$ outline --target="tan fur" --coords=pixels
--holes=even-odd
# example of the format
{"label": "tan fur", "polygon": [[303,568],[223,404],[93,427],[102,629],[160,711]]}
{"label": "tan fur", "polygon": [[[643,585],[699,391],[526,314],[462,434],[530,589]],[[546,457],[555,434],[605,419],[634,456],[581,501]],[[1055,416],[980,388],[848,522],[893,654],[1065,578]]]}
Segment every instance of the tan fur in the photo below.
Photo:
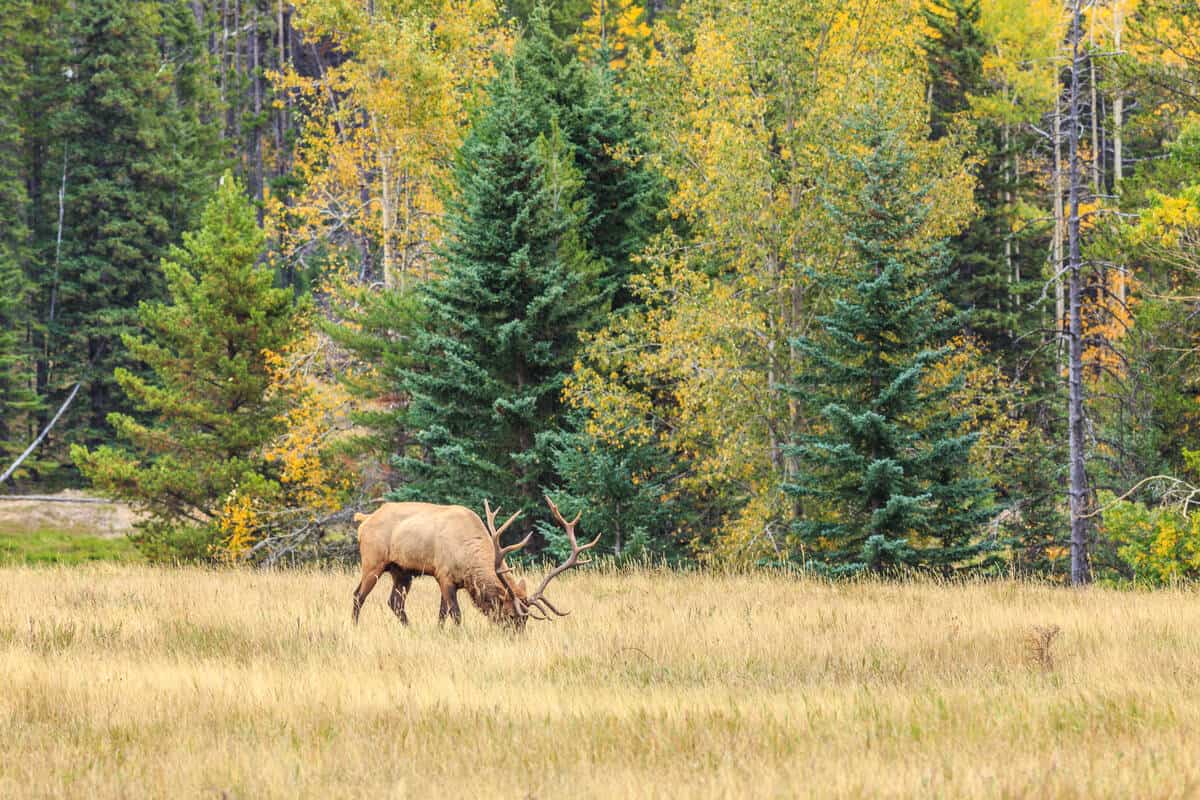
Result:
{"label": "tan fur", "polygon": [[456,622],[462,622],[457,600],[458,589],[465,589],[477,607],[496,622],[521,626],[525,620],[514,608],[513,595],[525,599],[525,581],[502,583],[495,570],[495,551],[483,522],[475,512],[464,506],[413,503],[386,503],[370,515],[356,514],[363,576],[354,596],[353,618],[356,623],[360,607],[384,571],[389,572],[395,581],[389,604],[403,623],[408,624],[403,602],[411,580],[418,575],[429,575],[437,579],[442,595],[439,623],[449,614]]}

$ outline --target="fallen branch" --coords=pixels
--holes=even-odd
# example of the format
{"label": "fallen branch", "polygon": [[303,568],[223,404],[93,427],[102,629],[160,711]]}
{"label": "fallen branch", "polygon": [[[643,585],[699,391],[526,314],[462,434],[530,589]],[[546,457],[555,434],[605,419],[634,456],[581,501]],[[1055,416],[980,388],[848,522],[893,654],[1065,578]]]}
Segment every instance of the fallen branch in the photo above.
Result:
{"label": "fallen branch", "polygon": [[0,501],[56,502],[67,503],[83,503],[110,504],[116,502],[108,499],[87,497],[66,497],[47,495],[0,495]]}
{"label": "fallen branch", "polygon": [[56,423],[76,396],[82,384],[77,382],[71,392],[58,411],[38,436],[7,470],[0,477],[0,484],[7,480],[10,476],[34,450],[46,436]]}

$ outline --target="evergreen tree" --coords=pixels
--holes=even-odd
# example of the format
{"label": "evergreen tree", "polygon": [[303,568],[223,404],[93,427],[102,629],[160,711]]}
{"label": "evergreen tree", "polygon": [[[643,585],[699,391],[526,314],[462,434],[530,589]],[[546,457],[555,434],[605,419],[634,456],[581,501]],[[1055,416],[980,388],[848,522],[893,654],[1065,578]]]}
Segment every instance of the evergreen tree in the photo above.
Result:
{"label": "evergreen tree", "polygon": [[[631,442],[614,443],[599,440],[588,432],[587,420],[574,413],[562,428],[540,434],[541,443],[550,447],[560,487],[552,495],[567,517],[583,511],[588,529],[603,533],[599,548],[619,558],[634,559],[651,554],[675,556],[674,532],[681,515],[680,503],[665,500],[670,491],[663,479],[676,465],[666,451],[653,443]],[[545,525],[540,527],[547,542],[547,549],[555,557],[570,555],[569,542],[557,526]]]}
{"label": "evergreen tree", "polygon": [[415,341],[415,355],[422,368],[404,371],[399,388],[410,397],[408,423],[420,450],[398,461],[407,478],[397,497],[480,506],[485,498],[510,509],[538,504],[541,488],[552,481],[553,454],[538,434],[556,426],[561,414],[561,390],[577,351],[579,331],[592,324],[603,300],[597,265],[587,248],[583,230],[582,177],[574,165],[574,151],[555,123],[544,130],[539,118],[542,100],[538,86],[527,85],[519,57],[504,65],[490,88],[490,106],[475,123],[462,148],[454,174],[459,193],[450,207],[444,275],[419,289],[429,321]]}
{"label": "evergreen tree", "polygon": [[[194,79],[174,30],[167,37],[162,13],[187,4],[179,0],[165,3],[142,0],[85,0],[56,8],[49,22],[69,47],[49,52],[40,70],[50,98],[46,120],[38,125],[39,142],[30,157],[45,161],[36,183],[39,309],[45,314],[42,381],[52,393],[66,391],[74,380],[81,380],[86,390],[72,418],[75,439],[92,442],[106,438],[104,416],[121,406],[113,370],[129,363],[121,338],[135,329],[138,302],[162,298],[164,287],[157,263],[169,244],[192,222],[217,169],[215,128],[201,120]],[[61,246],[59,242],[59,189],[64,187],[61,209]],[[66,374],[48,375],[51,367]]]}
{"label": "evergreen tree", "polygon": [[992,509],[987,484],[973,475],[969,457],[975,436],[963,430],[964,417],[946,403],[958,384],[930,385],[929,370],[948,355],[947,339],[955,320],[940,315],[941,298],[933,288],[945,257],[944,243],[914,244],[914,235],[930,210],[929,186],[910,188],[912,155],[901,134],[879,128],[877,118],[856,121],[869,153],[850,165],[863,179],[855,204],[830,209],[845,228],[852,259],[848,275],[826,273],[816,277],[834,297],[832,310],[821,319],[823,335],[793,340],[807,364],[793,384],[797,398],[808,405],[817,421],[812,431],[787,448],[799,465],[798,478],[785,489],[796,498],[801,515],[795,526],[806,563],[837,573],[924,566],[947,568],[977,556],[985,548],[972,541]]}
{"label": "evergreen tree", "polygon": [[0,459],[23,449],[27,425],[21,425],[39,405],[33,390],[31,358],[26,345],[30,321],[30,289],[23,267],[28,255],[26,243],[28,231],[24,222],[26,198],[22,172],[22,142],[19,113],[21,93],[27,78],[21,53],[22,25],[29,12],[28,0],[0,0],[0,47],[5,55],[0,61],[0,220],[4,223],[0,227]]}
{"label": "evergreen tree", "polygon": [[148,333],[148,339],[126,333],[124,341],[132,356],[149,367],[149,378],[120,367],[113,376],[139,413],[153,418],[149,423],[124,413],[110,413],[108,421],[131,449],[72,447],[72,456],[86,478],[103,494],[132,503],[152,515],[138,542],[153,557],[200,557],[213,536],[210,522],[235,488],[264,495],[274,479],[273,467],[264,462],[261,448],[280,432],[281,398],[269,395],[271,353],[280,354],[303,333],[304,308],[294,303],[291,290],[274,288],[274,271],[257,263],[265,245],[253,208],[240,185],[227,174],[218,192],[204,212],[200,230],[184,236],[184,246],[173,249],[161,268],[171,303],[144,302],[138,309],[138,320]]}
{"label": "evergreen tree", "polygon": [[[970,332],[981,338],[989,350],[1006,352],[1014,331],[1011,270],[1005,259],[1006,240],[1011,254],[1012,245],[1005,202],[1005,158],[998,131],[993,123],[981,120],[974,123],[979,160],[976,193],[980,213],[965,230],[950,242],[949,279],[946,289],[947,299],[960,309],[970,311]],[[928,0],[921,12],[930,33],[923,42],[930,76],[930,131],[934,140],[949,135],[957,120],[966,125],[972,97],[979,97],[987,91],[983,70],[983,57],[987,44],[980,26],[981,10],[979,0]]]}
{"label": "evergreen tree", "polygon": [[627,103],[617,94],[614,72],[606,65],[590,66],[579,60],[572,48],[555,34],[543,4],[534,10],[511,63],[520,76],[525,93],[532,103],[530,113],[538,130],[548,131],[552,120],[556,120],[571,147],[583,179],[581,195],[588,209],[582,230],[588,247],[604,265],[603,284],[618,307],[629,301],[624,285],[633,270],[631,256],[639,253],[656,230],[657,213],[663,206],[663,188],[657,175],[638,157],[648,147]]}
{"label": "evergreen tree", "polygon": [[930,32],[923,42],[930,74],[931,134],[936,139],[949,134],[954,116],[970,110],[970,97],[979,95],[984,91],[983,58],[988,44],[980,27],[981,9],[979,0],[927,0],[920,13]]}
{"label": "evergreen tree", "polygon": [[1046,226],[1023,219],[1022,198],[1041,191],[1035,182],[1041,177],[1033,168],[1019,169],[1021,155],[1036,146],[1024,126],[998,121],[1000,116],[974,113],[979,102],[991,100],[992,89],[985,78],[982,61],[989,44],[981,26],[980,0],[928,0],[922,11],[929,33],[923,42],[930,79],[930,133],[935,140],[949,134],[956,124],[973,133],[977,159],[975,197],[979,212],[963,231],[949,241],[944,297],[963,313],[964,331],[997,360],[1010,385],[995,390],[1008,393],[1030,430],[1011,459],[1021,465],[994,477],[1001,503],[1014,511],[1008,531],[1027,545],[1019,560],[1021,565],[1041,563],[1045,543],[1053,540],[1061,520],[1055,505],[1059,477],[1054,456],[1058,380],[1052,347],[1031,351],[1027,344],[1041,339],[1033,334],[1045,325],[1046,304],[1034,302],[1043,288]]}
{"label": "evergreen tree", "polygon": [[503,5],[508,17],[524,25],[528,25],[540,15],[558,36],[567,37],[574,35],[580,28],[581,24],[591,8],[591,0],[507,0]]}
{"label": "evergreen tree", "polygon": [[[463,269],[482,270],[481,264],[508,263],[528,240],[533,259],[557,242],[561,262],[580,262],[562,273],[570,281],[581,281],[588,297],[569,296],[588,308],[588,317],[564,321],[564,330],[533,331],[530,336],[557,340],[562,357],[534,369],[555,375],[550,384],[537,389],[537,410],[521,426],[526,441],[518,449],[534,448],[540,465],[530,475],[550,476],[545,460],[558,445],[537,436],[558,413],[557,387],[569,365],[577,331],[589,324],[592,312],[628,304],[627,279],[633,271],[632,259],[653,232],[662,194],[658,178],[636,158],[645,146],[627,104],[617,94],[609,68],[584,66],[553,31],[542,8],[537,10],[492,89],[493,106],[478,121],[455,177],[461,197],[447,225],[453,244],[445,255],[451,265],[441,287],[426,287],[410,292],[357,293],[337,311],[343,322],[327,327],[333,337],[375,368],[369,380],[349,382],[358,395],[388,401],[371,404],[357,419],[373,433],[360,444],[377,453],[400,453],[413,444],[415,435],[429,448],[449,447],[435,437],[457,442],[464,433],[486,438],[496,398],[510,390],[502,384],[484,389],[453,421],[439,427],[424,414],[447,392],[456,397],[460,385],[449,379],[442,388],[419,387],[422,370],[442,368],[433,352],[454,352],[448,341],[461,335],[475,338],[464,345],[478,354],[489,352],[492,334],[462,328],[475,315],[513,314],[530,290],[483,285],[497,296],[485,300],[462,293],[463,281],[516,280],[515,276],[464,275]],[[473,172],[477,162],[503,178],[517,194],[506,199]],[[446,489],[434,489],[423,479],[404,491],[411,497],[452,496],[453,477]],[[563,219],[550,218],[545,230],[537,230],[535,219],[547,203],[570,209]],[[514,447],[509,441],[487,457],[491,468],[506,462]],[[492,145],[529,164],[505,164],[486,150]],[[410,408],[395,402],[409,391],[425,392],[426,400],[414,397]],[[417,334],[428,327],[447,340],[435,345]],[[545,291],[562,278],[540,273]],[[477,453],[491,449],[478,440],[463,452]],[[410,474],[426,474],[425,468],[403,460]],[[510,493],[513,476],[493,475]],[[531,476],[524,481],[526,495],[538,491]],[[539,135],[544,138],[540,155],[533,151]],[[557,266],[535,263],[537,270],[557,270]],[[437,383],[441,378],[432,374],[423,379]],[[482,499],[473,488],[466,496]]]}

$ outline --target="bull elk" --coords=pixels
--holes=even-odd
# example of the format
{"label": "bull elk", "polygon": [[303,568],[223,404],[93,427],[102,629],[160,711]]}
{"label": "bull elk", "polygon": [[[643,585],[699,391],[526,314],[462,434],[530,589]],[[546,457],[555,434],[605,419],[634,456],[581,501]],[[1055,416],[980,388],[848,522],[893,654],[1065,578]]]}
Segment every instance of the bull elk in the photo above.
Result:
{"label": "bull elk", "polygon": [[434,577],[441,591],[439,625],[448,615],[461,625],[461,613],[457,600],[458,590],[465,589],[478,609],[496,623],[523,629],[528,618],[550,620],[552,614],[565,617],[569,612],[560,611],[543,595],[550,581],[571,567],[589,563],[591,558],[579,559],[580,554],[596,546],[600,536],[581,546],[576,542],[575,527],[582,513],[569,522],[565,520],[549,496],[546,500],[556,521],[565,528],[572,552],[562,564],[550,571],[532,594],[526,592],[525,580],[515,581],[504,559],[530,542],[532,532],[519,542],[503,547],[500,536],[521,515],[519,510],[497,529],[494,521],[500,509],[493,511],[485,500],[486,525],[474,511],[462,506],[410,502],[385,504],[370,515],[357,514],[362,576],[354,595],[352,618],[356,625],[362,604],[385,571],[394,579],[389,606],[405,626],[408,622],[404,603],[414,576],[427,575]]}

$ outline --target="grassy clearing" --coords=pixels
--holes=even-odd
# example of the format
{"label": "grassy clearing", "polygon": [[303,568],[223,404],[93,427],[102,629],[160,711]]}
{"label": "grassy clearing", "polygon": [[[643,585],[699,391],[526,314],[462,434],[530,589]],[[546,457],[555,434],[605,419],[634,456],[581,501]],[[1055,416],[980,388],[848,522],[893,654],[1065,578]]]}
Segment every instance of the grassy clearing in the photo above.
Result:
{"label": "grassy clearing", "polygon": [[0,569],[0,797],[166,797],[520,796],[541,797],[1188,797],[1200,792],[1196,743],[1200,727],[1200,595],[1179,589],[1154,593],[1070,590],[1005,583],[960,586],[863,584],[833,586],[772,576],[590,573],[561,578],[554,594],[574,615],[515,637],[491,628],[470,608],[463,629],[437,629],[435,586],[418,579],[408,605],[413,627],[402,630],[386,606],[386,581],[370,597],[357,630],[348,623],[354,577],[347,572],[253,573],[95,565],[76,569]]}
{"label": "grassy clearing", "polygon": [[99,536],[60,530],[27,530],[9,531],[0,529],[0,565],[21,565],[50,564],[73,565],[96,561],[132,562],[140,560],[140,555],[129,539],[123,536]]}

